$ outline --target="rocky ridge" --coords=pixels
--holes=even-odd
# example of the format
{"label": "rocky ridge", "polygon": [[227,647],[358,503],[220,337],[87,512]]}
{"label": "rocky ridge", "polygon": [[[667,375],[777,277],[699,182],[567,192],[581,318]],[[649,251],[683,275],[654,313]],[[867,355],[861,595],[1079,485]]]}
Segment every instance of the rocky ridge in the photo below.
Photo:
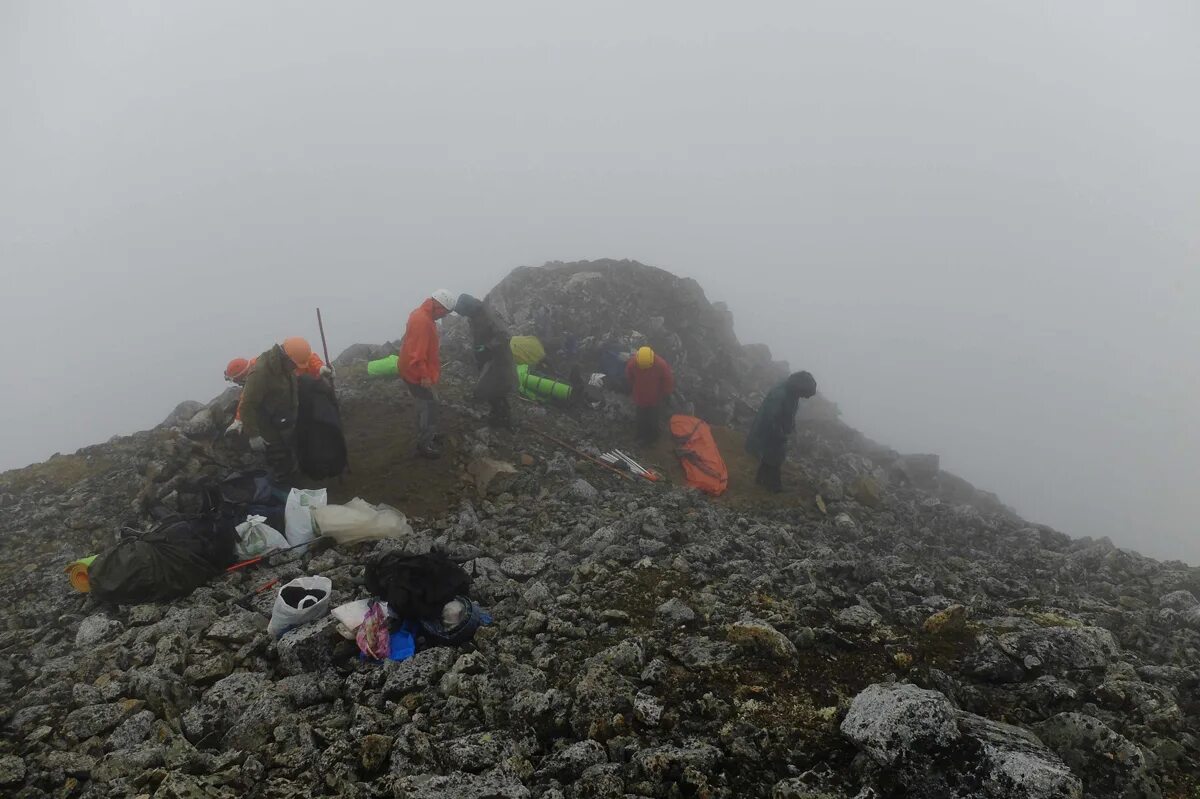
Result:
{"label": "rocky ridge", "polygon": [[[929,456],[903,456],[864,438],[838,420],[830,405],[801,423],[790,495],[780,500],[737,484],[717,502],[679,485],[619,481],[528,432],[494,433],[481,428],[481,410],[466,399],[473,369],[453,355],[462,330],[447,328],[446,412],[451,453],[434,468],[401,458],[410,408],[398,385],[367,380],[360,361],[379,350],[358,344],[339,358],[339,389],[351,434],[394,407],[396,434],[351,438],[355,474],[330,491],[409,490],[409,499],[369,495],[409,510],[416,533],[410,540],[317,550],[299,559],[223,578],[172,604],[110,608],[71,591],[61,571],[68,561],[107,545],[121,526],[145,527],[156,511],[192,508],[197,486],[254,459],[214,434],[226,424],[232,397],[182,405],[159,427],[0,476],[4,624],[0,631],[0,793],[20,797],[680,797],[1192,797],[1200,731],[1200,571],[1025,522],[994,498],[939,470]],[[786,369],[763,347],[742,348],[725,313],[692,283],[631,262],[595,262],[516,270],[490,297],[521,333],[542,324],[559,359],[587,363],[601,340],[648,341],[683,365],[682,400],[715,422],[740,425],[764,388]],[[265,635],[270,593],[236,603],[268,579],[320,573],[333,580],[336,603],[364,596],[363,563],[389,546],[417,552],[440,548],[469,563],[479,597],[497,619],[468,649],[436,649],[384,666],[363,663],[320,622],[273,641]],[[627,445],[627,401],[600,395],[593,405],[561,411],[519,404],[521,424],[557,434],[592,451]],[[377,464],[396,464],[388,483],[361,483]],[[485,458],[513,466],[502,471],[473,468]]]}

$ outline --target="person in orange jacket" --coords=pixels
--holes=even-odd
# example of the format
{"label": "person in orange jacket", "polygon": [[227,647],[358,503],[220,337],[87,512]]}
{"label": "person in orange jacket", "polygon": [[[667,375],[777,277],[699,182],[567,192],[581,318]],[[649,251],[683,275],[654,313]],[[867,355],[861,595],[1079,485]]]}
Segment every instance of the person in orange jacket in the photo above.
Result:
{"label": "person in orange jacket", "polygon": [[[227,364],[224,374],[225,380],[243,388],[258,359],[258,355],[250,359],[242,358],[234,358]],[[325,364],[321,358],[309,348],[309,355],[305,364],[295,366],[295,375],[316,378],[333,376],[333,369]],[[243,426],[242,420],[244,392],[238,402],[233,422],[226,428],[225,434],[241,433]],[[298,342],[303,340],[298,337],[294,337],[284,341],[285,350],[289,342]],[[298,352],[303,353],[301,348]]]}
{"label": "person in orange jacket", "polygon": [[418,453],[425,457],[435,458],[440,457],[437,399],[434,389],[440,378],[439,336],[436,322],[454,311],[457,297],[445,289],[438,289],[410,314],[398,357],[398,371],[417,403],[418,413]]}
{"label": "person in orange jacket", "polygon": [[662,409],[675,388],[673,372],[668,363],[648,346],[642,346],[628,361],[626,367],[626,377],[631,389],[632,397],[636,410],[638,440],[644,444],[652,444],[658,439],[663,419]]}

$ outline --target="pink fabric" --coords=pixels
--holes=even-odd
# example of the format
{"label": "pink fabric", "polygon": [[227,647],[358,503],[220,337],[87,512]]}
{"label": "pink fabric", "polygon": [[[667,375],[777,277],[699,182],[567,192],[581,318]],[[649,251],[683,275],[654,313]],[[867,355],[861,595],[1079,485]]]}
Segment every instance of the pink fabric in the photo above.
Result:
{"label": "pink fabric", "polygon": [[390,641],[388,617],[382,606],[379,602],[371,602],[363,621],[356,634],[356,639],[360,650],[366,657],[378,660],[386,660],[390,653]]}

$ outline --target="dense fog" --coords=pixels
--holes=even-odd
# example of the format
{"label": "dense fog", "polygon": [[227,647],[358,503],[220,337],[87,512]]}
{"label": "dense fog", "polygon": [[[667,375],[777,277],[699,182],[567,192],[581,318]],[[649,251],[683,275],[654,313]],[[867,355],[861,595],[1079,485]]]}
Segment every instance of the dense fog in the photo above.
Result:
{"label": "dense fog", "polygon": [[518,4],[70,3],[41,1],[0,5],[0,258],[5,276],[0,315],[7,351],[0,468],[11,468],[160,422],[177,402],[218,394],[226,360],[256,354],[288,334],[318,339],[313,308],[323,307],[332,349],[399,337],[408,311],[437,286],[482,295],[512,267],[556,260],[631,258],[692,277],[732,309],[742,341],[766,341],[777,356],[812,372],[852,425],[902,451],[939,452],[944,467],[997,494],[1025,516],[1077,535],[1103,535],[1147,553],[1198,561],[1200,334],[1200,103],[1200,8],[1193,3],[919,4]]}

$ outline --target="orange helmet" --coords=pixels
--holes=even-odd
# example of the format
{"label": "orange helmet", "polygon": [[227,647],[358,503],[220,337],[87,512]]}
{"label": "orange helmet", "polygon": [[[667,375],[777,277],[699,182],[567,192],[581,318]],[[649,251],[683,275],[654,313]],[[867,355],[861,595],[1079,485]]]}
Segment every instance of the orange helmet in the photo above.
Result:
{"label": "orange helmet", "polygon": [[244,358],[234,358],[227,364],[224,374],[225,379],[232,382],[238,382],[246,377],[250,367],[250,362]]}
{"label": "orange helmet", "polygon": [[299,337],[289,337],[283,341],[282,346],[284,351],[297,367],[308,365],[312,352],[311,347],[305,338]]}

